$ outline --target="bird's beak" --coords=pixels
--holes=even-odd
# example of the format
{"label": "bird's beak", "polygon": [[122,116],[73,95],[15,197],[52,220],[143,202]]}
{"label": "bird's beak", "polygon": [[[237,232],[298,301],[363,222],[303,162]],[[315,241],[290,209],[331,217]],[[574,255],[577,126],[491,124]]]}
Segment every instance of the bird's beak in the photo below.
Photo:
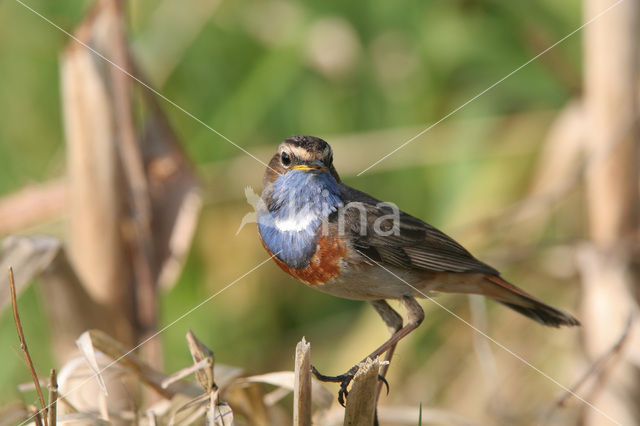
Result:
{"label": "bird's beak", "polygon": [[317,160],[309,164],[302,164],[294,166],[293,169],[309,171],[316,170],[327,170],[328,168],[321,161]]}

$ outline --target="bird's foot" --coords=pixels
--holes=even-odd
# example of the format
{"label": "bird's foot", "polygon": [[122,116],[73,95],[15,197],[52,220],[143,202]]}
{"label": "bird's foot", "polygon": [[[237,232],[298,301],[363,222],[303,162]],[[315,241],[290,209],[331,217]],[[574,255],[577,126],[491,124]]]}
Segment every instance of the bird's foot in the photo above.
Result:
{"label": "bird's foot", "polygon": [[[359,368],[357,364],[345,373],[337,376],[329,376],[321,374],[312,364],[311,371],[318,380],[326,382],[340,383],[340,389],[338,393],[338,401],[344,408],[345,404],[345,399],[349,393],[347,389]],[[389,385],[386,379],[382,375],[378,375],[378,379],[383,382],[386,388],[387,394],[389,393]]]}

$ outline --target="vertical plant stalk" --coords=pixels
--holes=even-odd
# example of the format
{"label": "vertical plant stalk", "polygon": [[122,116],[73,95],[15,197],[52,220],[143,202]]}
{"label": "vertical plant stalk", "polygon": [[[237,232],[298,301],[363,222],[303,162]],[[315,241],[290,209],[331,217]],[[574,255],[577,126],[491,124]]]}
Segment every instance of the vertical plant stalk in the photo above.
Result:
{"label": "vertical plant stalk", "polygon": [[43,419],[46,419],[46,415],[45,417],[42,416],[42,412],[35,405],[31,405],[30,407],[33,411],[32,417],[36,426],[43,426]]}
{"label": "vertical plant stalk", "polygon": [[354,377],[351,389],[347,398],[344,421],[344,425],[355,426],[369,426],[374,424],[376,417],[376,409],[378,384],[380,369],[380,364],[379,357],[372,361],[370,358],[358,365],[358,370]]}
{"label": "vertical plant stalk", "polygon": [[[584,48],[585,62],[585,104],[588,126],[588,149],[591,153],[591,168],[587,176],[587,200],[589,212],[589,227],[592,241],[602,247],[609,248],[620,243],[621,238],[627,240],[637,232],[640,219],[638,187],[639,172],[637,83],[638,79],[638,48],[637,43],[639,6],[637,1],[624,1],[585,28]],[[586,19],[611,5],[610,0],[585,0]]]}
{"label": "vertical plant stalk", "polygon": [[[71,41],[63,53],[61,63],[62,101],[66,144],[69,193],[68,201],[69,229],[69,253],[73,268],[92,299],[105,308],[105,316],[114,327],[114,337],[129,346],[137,341],[135,326],[136,309],[134,303],[135,296],[132,286],[132,267],[123,230],[126,230],[127,203],[123,172],[118,150],[120,144],[114,104],[114,89],[110,72],[111,66],[106,65],[83,46]],[[107,57],[113,56],[115,34],[118,30],[117,19],[111,2],[104,0],[95,3],[91,11],[74,33],[77,38]]]}
{"label": "vertical plant stalk", "polygon": [[[113,86],[113,95],[116,129],[119,141],[118,150],[125,178],[127,197],[129,201],[131,233],[124,238],[132,255],[133,274],[135,278],[135,310],[138,339],[143,341],[157,329],[157,288],[156,283],[157,271],[154,260],[153,242],[151,233],[152,221],[151,203],[139,138],[136,130],[135,115],[133,109],[133,80],[119,69],[112,67],[110,69]],[[130,73],[134,72],[130,62],[125,25],[125,16],[122,2],[118,0],[113,2],[116,18],[116,28],[113,49],[113,60]],[[144,348],[152,365],[160,367],[161,349],[159,340],[155,339]]]}
{"label": "vertical plant stalk", "polygon": [[312,400],[311,396],[311,386],[310,345],[304,338],[296,345],[295,358],[294,381],[294,399],[293,426],[311,426],[312,409],[311,404]]}
{"label": "vertical plant stalk", "polygon": [[[640,197],[637,189],[640,178],[640,148],[639,144],[637,83],[639,74],[637,41],[640,6],[638,1],[628,0],[618,3],[605,14],[584,29],[584,81],[587,151],[590,161],[586,170],[586,192],[588,212],[588,224],[591,243],[581,248],[579,258],[583,285],[582,316],[584,323],[584,340],[587,353],[593,360],[608,351],[624,329],[629,315],[634,318],[628,342],[606,380],[598,381],[593,387],[594,402],[600,409],[615,416],[616,420],[624,424],[636,424],[640,419],[636,404],[640,397],[640,384],[637,380],[637,369],[630,360],[638,356],[640,337],[638,326],[640,270],[634,260],[639,255]],[[584,0],[585,21],[614,4],[609,0]],[[595,412],[585,409],[586,423],[591,424],[600,420]]]}
{"label": "vertical plant stalk", "polygon": [[55,369],[51,369],[50,375],[49,386],[49,397],[48,418],[49,426],[56,426],[57,420],[57,404],[58,392],[57,375]]}
{"label": "vertical plant stalk", "polygon": [[47,407],[45,403],[42,391],[37,374],[34,367],[27,345],[20,319],[18,310],[16,293],[13,269],[10,267],[8,272],[11,294],[11,298],[14,320],[21,345],[21,348],[25,354],[28,367],[29,367],[41,406],[41,413],[43,413],[42,419],[45,426],[48,426],[47,419]]}

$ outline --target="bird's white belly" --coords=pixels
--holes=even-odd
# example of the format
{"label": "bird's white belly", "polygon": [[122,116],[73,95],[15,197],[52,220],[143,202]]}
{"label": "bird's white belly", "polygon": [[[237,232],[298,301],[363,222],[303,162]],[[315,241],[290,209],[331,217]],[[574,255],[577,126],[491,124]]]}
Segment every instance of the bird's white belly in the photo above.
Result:
{"label": "bird's white belly", "polygon": [[357,268],[350,270],[343,270],[339,276],[324,284],[314,284],[313,288],[332,295],[349,299],[369,301],[383,299],[398,299],[404,296],[419,297],[429,296],[433,286],[426,282],[424,275],[417,271],[394,268],[387,268],[388,270],[378,266],[368,266],[366,272],[362,271]]}

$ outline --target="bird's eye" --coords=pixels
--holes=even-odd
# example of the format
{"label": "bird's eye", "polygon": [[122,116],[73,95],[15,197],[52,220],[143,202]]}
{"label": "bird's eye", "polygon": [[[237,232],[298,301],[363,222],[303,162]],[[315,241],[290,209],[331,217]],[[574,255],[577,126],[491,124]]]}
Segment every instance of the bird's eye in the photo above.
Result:
{"label": "bird's eye", "polygon": [[284,152],[281,155],[281,161],[284,166],[289,166],[291,163],[291,159],[288,153]]}

